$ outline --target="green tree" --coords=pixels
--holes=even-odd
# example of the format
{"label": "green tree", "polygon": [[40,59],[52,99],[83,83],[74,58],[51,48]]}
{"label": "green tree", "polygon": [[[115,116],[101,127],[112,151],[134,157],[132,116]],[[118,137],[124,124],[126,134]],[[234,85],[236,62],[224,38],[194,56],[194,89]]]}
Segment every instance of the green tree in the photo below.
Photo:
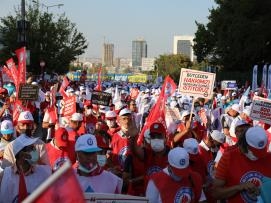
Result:
{"label": "green tree", "polygon": [[[40,72],[39,64],[41,60],[44,60],[46,64],[45,69],[46,72],[51,72],[54,70],[60,73],[64,73],[68,71],[70,62],[76,59],[77,56],[83,54],[87,46],[86,40],[82,33],[78,31],[75,24],[73,23],[63,14],[57,17],[50,13],[42,12],[39,8],[39,3],[33,6],[29,5],[26,14],[26,20],[30,22],[30,28],[27,33],[28,42],[27,43],[27,50],[30,50],[30,65],[27,69],[27,71],[39,74]],[[0,51],[0,63],[4,64],[6,60],[12,56],[14,52],[19,46],[17,42],[17,33],[16,24],[21,18],[19,10],[15,10],[15,16],[10,15],[0,19],[0,33],[2,34],[0,43],[4,45],[4,49]]]}
{"label": "green tree", "polygon": [[271,62],[271,29],[269,29],[271,26],[271,0],[265,0],[260,1],[254,0],[238,0],[240,1],[232,0],[215,0],[217,7],[210,9],[209,21],[206,25],[196,22],[198,28],[195,34],[195,43],[194,48],[198,61],[208,60],[210,64],[217,65],[223,70],[227,71],[246,70],[251,70],[254,64],[269,63]]}
{"label": "green tree", "polygon": [[193,64],[188,57],[185,56],[180,54],[176,54],[176,55],[171,54],[169,55],[160,55],[157,59],[156,57],[155,63],[156,71],[158,71],[158,75],[161,76],[165,77],[165,76],[169,75],[173,78],[175,82],[178,82],[179,80],[181,68],[188,68],[192,66]]}

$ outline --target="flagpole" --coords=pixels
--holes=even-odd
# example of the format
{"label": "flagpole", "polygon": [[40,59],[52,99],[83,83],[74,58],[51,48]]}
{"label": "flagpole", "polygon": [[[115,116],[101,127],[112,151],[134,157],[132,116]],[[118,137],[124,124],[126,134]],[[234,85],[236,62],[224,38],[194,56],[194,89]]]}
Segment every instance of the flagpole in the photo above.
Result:
{"label": "flagpole", "polygon": [[197,98],[193,97],[191,110],[190,113],[189,121],[193,120],[192,119],[192,114],[194,110],[194,104],[196,99]]}
{"label": "flagpole", "polygon": [[66,171],[70,169],[71,165],[70,161],[68,160],[55,172],[45,181],[34,191],[21,203],[28,203],[32,202],[38,197],[51,185],[66,172]]}

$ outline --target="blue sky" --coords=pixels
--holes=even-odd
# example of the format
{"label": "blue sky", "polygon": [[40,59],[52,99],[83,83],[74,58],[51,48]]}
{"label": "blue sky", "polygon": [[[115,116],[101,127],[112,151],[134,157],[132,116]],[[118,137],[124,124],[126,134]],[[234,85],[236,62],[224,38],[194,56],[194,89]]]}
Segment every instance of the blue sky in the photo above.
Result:
{"label": "blue sky", "polygon": [[[103,42],[109,42],[114,44],[115,48],[115,57],[126,57],[131,58],[132,40],[139,38],[143,38],[147,41],[148,47],[148,57],[155,57],[165,53],[172,53],[173,45],[173,35],[194,35],[196,28],[195,21],[205,23],[208,21],[209,9],[216,6],[213,0],[38,0],[42,3],[48,6],[59,4],[65,4],[61,8],[55,7],[49,8],[49,11],[57,15],[64,12],[72,22],[76,23],[77,27],[85,36],[89,44],[88,51],[82,56],[89,57],[101,57],[102,47]],[[0,0],[0,17],[15,13],[13,7],[20,5],[21,0]],[[31,3],[31,0],[24,0],[28,3]]]}

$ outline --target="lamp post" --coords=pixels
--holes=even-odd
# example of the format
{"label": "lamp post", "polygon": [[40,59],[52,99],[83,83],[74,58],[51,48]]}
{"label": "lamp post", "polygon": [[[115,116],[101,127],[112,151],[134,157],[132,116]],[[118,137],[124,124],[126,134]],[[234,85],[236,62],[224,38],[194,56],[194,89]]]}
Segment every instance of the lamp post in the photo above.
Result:
{"label": "lamp post", "polygon": [[[46,8],[47,14],[49,12],[49,8],[56,7],[60,8],[60,7],[65,5],[63,4],[57,4],[51,5],[47,5],[43,3],[40,4],[41,6]],[[33,3],[38,4],[39,4],[39,0],[32,0]]]}

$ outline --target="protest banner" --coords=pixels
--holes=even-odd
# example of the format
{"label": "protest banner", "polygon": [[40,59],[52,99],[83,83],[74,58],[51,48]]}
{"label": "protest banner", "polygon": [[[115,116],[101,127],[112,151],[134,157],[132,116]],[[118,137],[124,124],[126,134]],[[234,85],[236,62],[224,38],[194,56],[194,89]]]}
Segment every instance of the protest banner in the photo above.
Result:
{"label": "protest banner", "polygon": [[69,116],[70,116],[74,113],[76,112],[76,98],[75,96],[71,96],[63,99],[64,101],[64,108],[63,115],[64,117]]}
{"label": "protest banner", "polygon": [[110,93],[97,91],[93,91],[92,93],[91,100],[92,104],[102,105],[105,106],[109,106],[110,102],[112,99],[112,95]]}
{"label": "protest banner", "polygon": [[202,98],[210,99],[212,98],[214,85],[215,79],[215,74],[213,73],[206,72],[195,70],[182,68],[181,70],[179,84],[178,89],[179,87],[179,92],[183,95],[193,96],[195,98],[201,97]]}
{"label": "protest banner", "polygon": [[224,80],[222,81],[221,82],[221,90],[236,90],[237,86],[237,84],[235,80]]}
{"label": "protest banner", "polygon": [[254,120],[260,120],[264,122],[264,123],[271,124],[271,100],[269,99],[264,98],[256,96],[254,96],[253,101],[250,117]]}
{"label": "protest banner", "polygon": [[36,85],[26,84],[22,84],[24,85],[20,85],[18,97],[21,100],[31,100],[35,101],[38,100],[39,96],[39,87]]}
{"label": "protest banner", "polygon": [[181,120],[181,116],[179,111],[177,107],[173,108],[166,107],[166,114],[165,118],[167,127],[167,129],[170,133],[174,133],[174,132],[176,129],[178,124]]}
{"label": "protest banner", "polygon": [[137,74],[139,75],[134,75],[128,76],[128,81],[132,83],[146,83],[148,80],[148,75],[144,74]]}
{"label": "protest banner", "polygon": [[117,194],[101,193],[84,193],[85,197],[86,203],[147,203],[150,201],[145,197],[134,196],[128,195]]}

